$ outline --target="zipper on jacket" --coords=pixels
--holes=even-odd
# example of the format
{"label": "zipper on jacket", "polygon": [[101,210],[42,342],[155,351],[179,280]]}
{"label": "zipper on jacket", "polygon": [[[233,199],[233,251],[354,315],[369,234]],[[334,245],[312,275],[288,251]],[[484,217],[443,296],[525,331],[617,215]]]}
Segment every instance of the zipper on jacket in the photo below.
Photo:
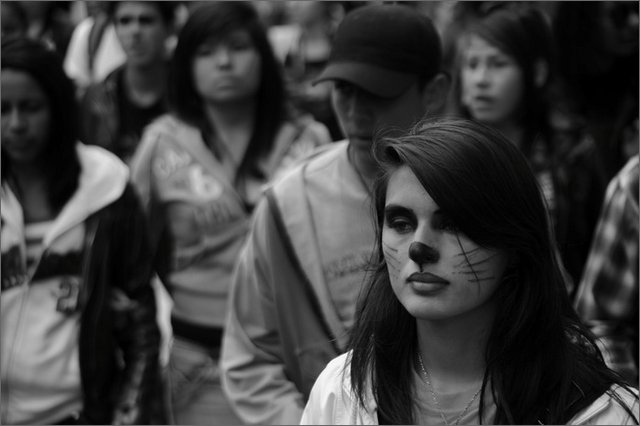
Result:
{"label": "zipper on jacket", "polygon": [[[20,290],[24,289],[20,299],[20,307],[18,311],[18,317],[16,327],[14,331],[10,346],[11,350],[9,354],[9,359],[7,363],[7,368],[5,382],[5,390],[2,394],[2,406],[7,408],[7,416],[9,407],[9,397],[11,393],[12,370],[13,362],[17,348],[16,341],[21,332],[25,307],[30,295],[31,285],[32,280],[42,260],[50,252],[48,247],[43,250],[31,272],[24,275],[26,278],[20,286]],[[22,266],[26,271],[26,258],[21,256]],[[4,424],[8,423],[7,419],[3,412],[2,418],[0,423]],[[22,248],[22,253],[26,256],[26,250],[23,240]]]}

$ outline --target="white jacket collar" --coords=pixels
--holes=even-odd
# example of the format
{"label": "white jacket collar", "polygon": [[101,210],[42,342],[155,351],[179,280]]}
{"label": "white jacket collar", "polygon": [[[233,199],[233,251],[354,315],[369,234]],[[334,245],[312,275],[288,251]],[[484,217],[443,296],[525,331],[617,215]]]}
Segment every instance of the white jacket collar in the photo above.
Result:
{"label": "white jacket collar", "polygon": [[[85,145],[79,142],[76,147],[81,167],[81,171],[77,190],[65,205],[60,213],[55,219],[53,225],[43,241],[43,245],[47,247],[57,237],[66,231],[86,220],[89,216],[118,199],[122,194],[129,178],[129,172],[127,166],[113,154],[100,147]],[[3,185],[2,192],[2,208],[1,215],[7,226],[17,229],[23,229],[23,213],[20,205],[8,185]]]}

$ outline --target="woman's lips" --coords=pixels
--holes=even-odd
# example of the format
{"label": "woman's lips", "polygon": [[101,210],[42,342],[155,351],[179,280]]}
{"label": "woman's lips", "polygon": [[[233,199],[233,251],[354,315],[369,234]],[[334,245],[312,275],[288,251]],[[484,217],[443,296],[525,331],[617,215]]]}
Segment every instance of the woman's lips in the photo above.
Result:
{"label": "woman's lips", "polygon": [[438,284],[449,284],[448,281],[436,275],[426,272],[417,272],[410,275],[407,280],[408,281],[427,283]]}

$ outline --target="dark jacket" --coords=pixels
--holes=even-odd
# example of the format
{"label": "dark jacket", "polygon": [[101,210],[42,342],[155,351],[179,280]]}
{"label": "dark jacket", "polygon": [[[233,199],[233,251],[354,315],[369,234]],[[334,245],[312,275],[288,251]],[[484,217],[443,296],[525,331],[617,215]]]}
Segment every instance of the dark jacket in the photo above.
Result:
{"label": "dark jacket", "polygon": [[[88,88],[81,102],[82,125],[81,132],[81,139],[84,143],[100,146],[112,152],[127,163],[133,155],[139,143],[144,127],[130,131],[126,131],[122,128],[120,108],[122,104],[120,98],[124,90],[120,87],[123,83],[125,65],[121,65],[113,71],[101,82],[93,84]],[[162,111],[158,111],[157,117],[167,110],[163,104]]]}
{"label": "dark jacket", "polygon": [[[150,282],[152,273],[147,238],[136,237],[146,226],[145,219],[133,189],[128,185],[121,198],[89,218],[85,253],[84,274],[86,278],[86,293],[83,298],[86,303],[82,317],[80,335],[80,364],[84,398],[84,416],[89,423],[111,423],[115,409],[138,409],[138,414],[133,420],[133,424],[150,423],[150,406],[153,394],[158,385],[158,357],[160,334],[155,318],[156,314],[154,294]],[[111,285],[123,291],[129,300],[127,306],[110,307]],[[113,333],[103,332],[110,329]]]}
{"label": "dark jacket", "polygon": [[82,130],[81,139],[84,143],[100,146],[113,152],[121,158],[118,147],[119,143],[118,139],[120,124],[118,102],[118,83],[124,71],[124,64],[113,71],[101,82],[91,85],[87,90],[81,102],[82,124]]}

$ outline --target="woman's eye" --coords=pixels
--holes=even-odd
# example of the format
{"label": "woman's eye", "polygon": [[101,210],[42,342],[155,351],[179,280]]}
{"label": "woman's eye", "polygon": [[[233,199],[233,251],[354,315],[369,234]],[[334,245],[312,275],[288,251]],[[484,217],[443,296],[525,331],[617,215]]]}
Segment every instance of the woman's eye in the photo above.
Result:
{"label": "woman's eye", "polygon": [[195,54],[197,56],[207,56],[211,54],[214,50],[212,46],[206,45],[202,45],[196,49]]}
{"label": "woman's eye", "polygon": [[474,70],[478,65],[478,60],[474,58],[468,58],[464,63],[464,65],[467,69],[472,70]]}
{"label": "woman's eye", "polygon": [[238,51],[246,50],[252,48],[252,43],[248,40],[230,40],[227,45],[229,49],[233,50]]}
{"label": "woman's eye", "polygon": [[388,228],[392,229],[398,233],[402,233],[401,234],[410,232],[413,230],[414,226],[413,222],[408,219],[404,217],[392,217],[386,219],[386,223]]}
{"label": "woman's eye", "polygon": [[490,65],[495,68],[501,68],[506,67],[514,63],[508,56],[501,55],[499,56],[493,57],[490,61]]}

